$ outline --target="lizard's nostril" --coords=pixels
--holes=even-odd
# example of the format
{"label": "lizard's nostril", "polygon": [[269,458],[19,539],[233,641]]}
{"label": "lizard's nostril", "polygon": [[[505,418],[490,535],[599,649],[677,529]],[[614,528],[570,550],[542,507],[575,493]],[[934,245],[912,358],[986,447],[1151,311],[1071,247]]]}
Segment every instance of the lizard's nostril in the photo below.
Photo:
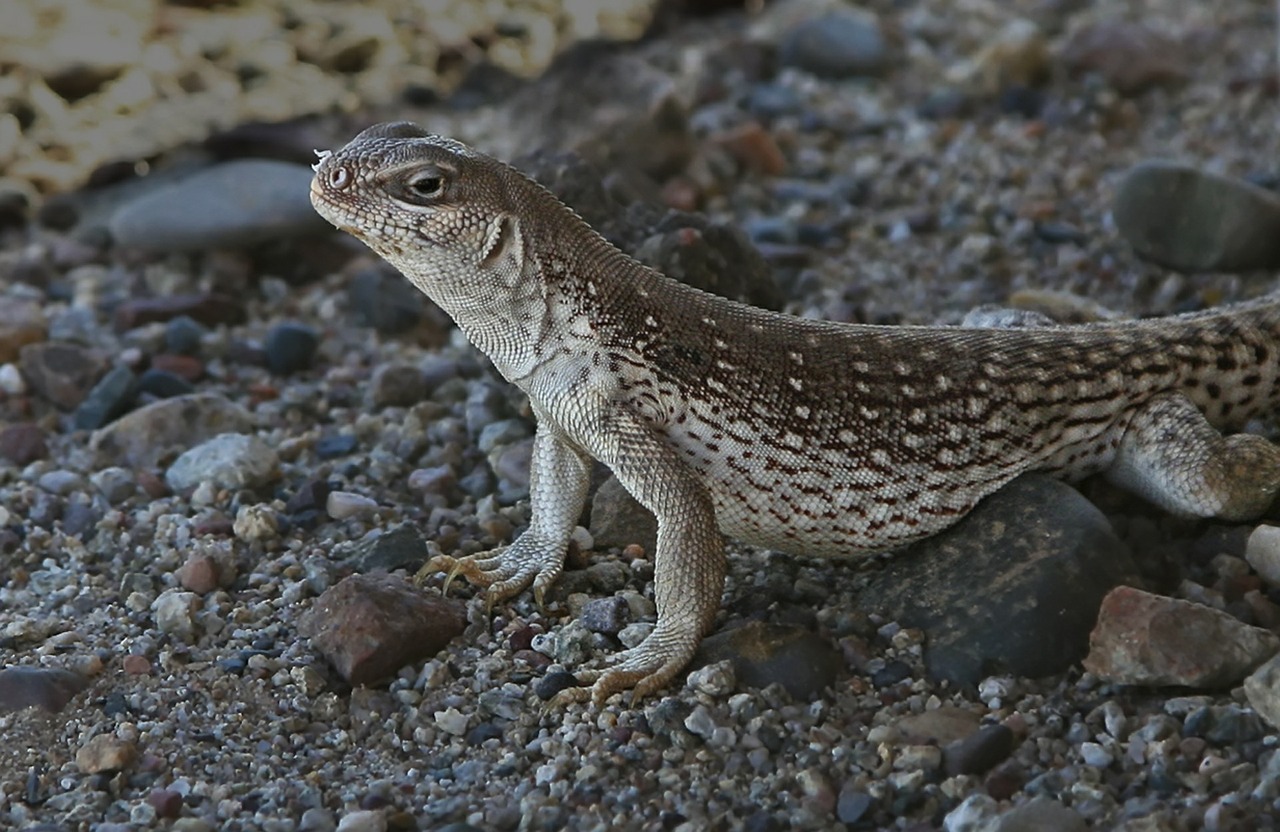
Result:
{"label": "lizard's nostril", "polygon": [[351,178],[349,171],[345,167],[339,166],[334,168],[329,172],[328,183],[331,188],[338,190],[344,189],[350,184]]}

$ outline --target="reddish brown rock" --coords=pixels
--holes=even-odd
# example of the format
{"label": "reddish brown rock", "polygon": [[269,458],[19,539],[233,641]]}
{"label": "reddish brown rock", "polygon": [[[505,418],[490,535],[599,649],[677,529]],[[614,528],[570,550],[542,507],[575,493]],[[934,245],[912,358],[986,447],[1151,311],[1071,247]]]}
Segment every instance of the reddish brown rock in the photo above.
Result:
{"label": "reddish brown rock", "polygon": [[19,423],[0,429],[0,458],[6,459],[18,466],[23,466],[48,456],[48,448],[45,441],[44,433],[37,425],[29,423]]}
{"label": "reddish brown rock", "polygon": [[129,654],[124,657],[122,661],[122,668],[127,675],[146,675],[150,673],[151,669],[151,662],[144,656],[136,654]]}
{"label": "reddish brown rock", "polygon": [[1090,636],[1090,650],[1083,662],[1085,669],[1112,683],[1148,685],[1176,685],[1200,688],[1217,688],[1235,684],[1280,650],[1280,637],[1262,628],[1250,626],[1221,611],[1199,604],[1157,595],[1129,587],[1117,587],[1103,599],[1097,624]]}
{"label": "reddish brown rock", "polygon": [[109,734],[99,734],[91,739],[77,751],[75,761],[80,770],[88,774],[94,774],[120,771],[134,762],[138,755],[136,744]]}
{"label": "reddish brown rock", "polygon": [[203,377],[205,370],[205,365],[198,357],[174,354],[161,354],[153,357],[151,363],[151,368],[171,373],[191,382],[197,381]]}
{"label": "reddish brown rock", "polygon": [[406,664],[434,655],[463,631],[466,623],[465,604],[460,601],[425,594],[400,575],[372,573],[348,577],[322,595],[300,623],[300,632],[312,639],[313,646],[353,685],[365,685],[392,675]]}
{"label": "reddish brown rock", "polygon": [[786,159],[774,138],[759,122],[752,121],[717,136],[715,140],[723,146],[745,167],[754,172],[772,176],[780,175],[786,171],[787,165]]}
{"label": "reddish brown rock", "polygon": [[152,322],[164,322],[184,314],[207,326],[243,323],[246,318],[245,308],[237,299],[226,295],[209,293],[200,293],[152,298],[132,299],[121,304],[114,313],[114,327],[120,333]]}
{"label": "reddish brown rock", "polygon": [[7,363],[15,360],[24,346],[42,341],[46,336],[46,320],[40,304],[35,300],[6,298],[0,305],[0,363]]}
{"label": "reddish brown rock", "polygon": [[107,368],[101,356],[77,344],[57,342],[31,343],[20,350],[19,368],[33,391],[64,410],[72,410],[80,404]]}
{"label": "reddish brown rock", "polygon": [[218,588],[221,581],[221,570],[219,564],[212,556],[205,554],[192,554],[176,572],[176,576],[180,585],[185,589],[198,594],[205,594]]}
{"label": "reddish brown rock", "polygon": [[1186,56],[1180,42],[1142,23],[1113,20],[1099,22],[1080,29],[1072,36],[1063,49],[1062,59],[1068,70],[1075,74],[1096,73],[1118,92],[1124,95],[1136,95],[1152,87],[1180,83],[1186,80],[1189,74]]}

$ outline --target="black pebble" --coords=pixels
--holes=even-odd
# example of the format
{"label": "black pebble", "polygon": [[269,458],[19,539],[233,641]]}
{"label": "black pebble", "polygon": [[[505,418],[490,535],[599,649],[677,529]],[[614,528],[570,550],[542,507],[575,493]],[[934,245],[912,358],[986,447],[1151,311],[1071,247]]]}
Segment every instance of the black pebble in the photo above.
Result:
{"label": "black pebble", "polygon": [[268,333],[264,347],[268,369],[278,375],[288,375],[311,367],[319,342],[319,334],[311,327],[298,323],[286,322],[275,325]]}

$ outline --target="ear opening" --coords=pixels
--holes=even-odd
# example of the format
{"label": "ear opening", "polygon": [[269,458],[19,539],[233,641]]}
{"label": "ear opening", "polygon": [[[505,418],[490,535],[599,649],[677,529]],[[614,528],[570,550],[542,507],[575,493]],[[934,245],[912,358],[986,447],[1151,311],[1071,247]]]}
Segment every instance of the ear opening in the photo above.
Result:
{"label": "ear opening", "polygon": [[513,263],[517,268],[522,264],[523,248],[518,219],[509,214],[502,214],[493,220],[489,227],[479,265],[484,269],[492,269],[507,261]]}

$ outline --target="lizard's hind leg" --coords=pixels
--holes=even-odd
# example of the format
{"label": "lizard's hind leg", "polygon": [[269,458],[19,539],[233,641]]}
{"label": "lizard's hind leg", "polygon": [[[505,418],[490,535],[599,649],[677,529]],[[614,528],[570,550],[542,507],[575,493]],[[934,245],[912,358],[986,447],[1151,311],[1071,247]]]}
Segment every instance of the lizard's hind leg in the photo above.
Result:
{"label": "lizard's hind leg", "polygon": [[1107,472],[1107,479],[1178,515],[1243,520],[1255,518],[1267,510],[1280,490],[1280,447],[1259,436],[1246,434],[1222,436],[1191,401],[1180,393],[1166,393],[1149,400],[1134,413],[1120,442],[1114,462]]}

